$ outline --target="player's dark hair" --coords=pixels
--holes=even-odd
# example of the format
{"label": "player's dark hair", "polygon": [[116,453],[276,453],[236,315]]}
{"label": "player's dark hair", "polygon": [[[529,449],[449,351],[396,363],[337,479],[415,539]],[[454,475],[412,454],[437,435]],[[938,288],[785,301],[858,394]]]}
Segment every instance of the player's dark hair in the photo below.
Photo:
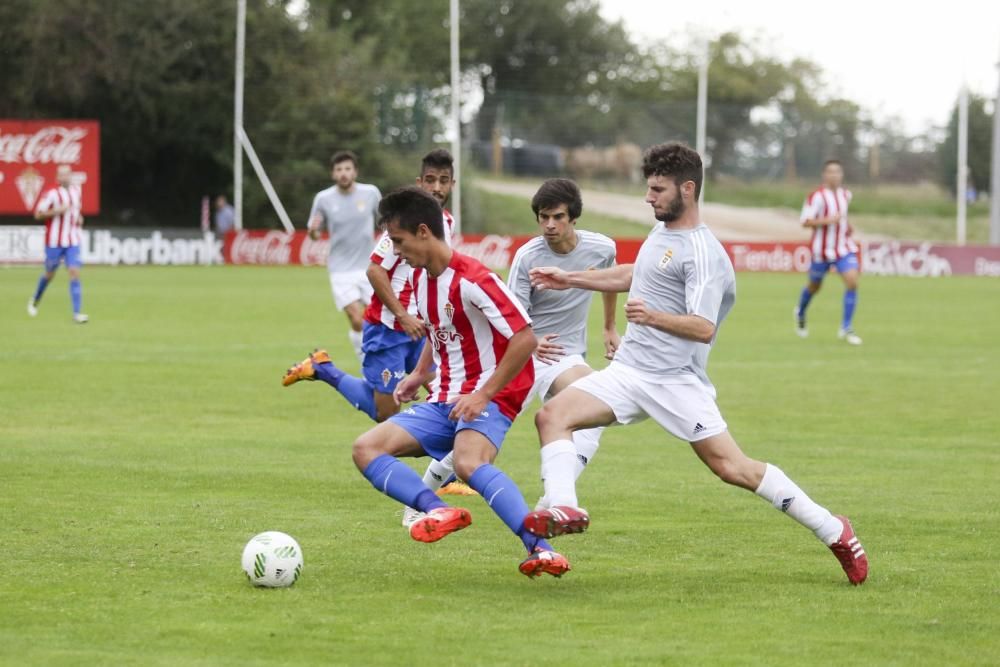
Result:
{"label": "player's dark hair", "polygon": [[574,181],[564,178],[555,178],[544,181],[531,200],[531,208],[537,220],[540,211],[553,209],[563,204],[566,205],[570,220],[577,220],[582,213],[583,207],[580,189]]}
{"label": "player's dark hair", "polygon": [[416,186],[407,186],[393,190],[381,199],[378,209],[378,227],[383,230],[393,221],[402,229],[415,235],[421,225],[426,225],[436,238],[444,240],[445,236],[442,210],[438,202],[433,196]]}
{"label": "player's dark hair", "polygon": [[678,187],[684,182],[692,180],[695,184],[694,198],[698,200],[702,188],[703,176],[703,165],[700,155],[693,149],[679,142],[671,142],[652,146],[643,153],[642,171],[645,178],[655,175],[672,178]]}
{"label": "player's dark hair", "polygon": [[443,170],[447,169],[453,177],[454,175],[454,160],[452,155],[447,149],[439,148],[431,151],[422,158],[421,167],[421,177],[428,168]]}
{"label": "player's dark hair", "polygon": [[347,161],[351,161],[356,169],[358,166],[358,157],[354,152],[347,150],[342,150],[334,153],[330,160],[330,165],[331,169],[341,162]]}
{"label": "player's dark hair", "polygon": [[838,159],[832,158],[826,160],[823,164],[822,169],[825,170],[828,166],[833,165],[842,166],[842,162]]}

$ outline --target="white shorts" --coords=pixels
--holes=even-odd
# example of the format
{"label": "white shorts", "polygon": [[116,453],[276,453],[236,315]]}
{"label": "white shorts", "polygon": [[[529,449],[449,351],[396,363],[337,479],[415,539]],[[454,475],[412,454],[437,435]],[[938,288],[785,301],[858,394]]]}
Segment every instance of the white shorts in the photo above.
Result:
{"label": "white shorts", "polygon": [[713,392],[694,376],[677,376],[668,383],[653,382],[641,376],[637,371],[623,364],[613,362],[610,366],[573,382],[572,387],[589,393],[608,405],[612,410],[618,423],[629,424],[651,418],[669,433],[686,442],[696,442],[725,432],[728,428],[716,404]]}
{"label": "white shorts", "polygon": [[524,403],[525,407],[531,404],[534,398],[538,397],[541,402],[545,402],[551,386],[559,376],[569,369],[576,366],[589,366],[581,355],[577,354],[563,356],[558,362],[548,364],[539,360],[533,354],[532,358],[535,376],[534,383],[529,394]]}
{"label": "white shorts", "polygon": [[359,301],[367,307],[373,294],[373,289],[368,279],[365,271],[353,271],[351,272],[329,272],[329,278],[334,301],[338,311],[343,311],[349,304]]}

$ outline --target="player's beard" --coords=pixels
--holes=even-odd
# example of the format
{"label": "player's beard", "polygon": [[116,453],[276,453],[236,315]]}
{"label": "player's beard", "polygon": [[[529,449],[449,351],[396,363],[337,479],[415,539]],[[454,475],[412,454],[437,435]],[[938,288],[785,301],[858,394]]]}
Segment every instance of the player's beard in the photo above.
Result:
{"label": "player's beard", "polygon": [[677,194],[670,203],[666,211],[655,214],[655,218],[660,221],[666,223],[670,223],[679,219],[686,211],[686,207],[684,203],[679,188]]}

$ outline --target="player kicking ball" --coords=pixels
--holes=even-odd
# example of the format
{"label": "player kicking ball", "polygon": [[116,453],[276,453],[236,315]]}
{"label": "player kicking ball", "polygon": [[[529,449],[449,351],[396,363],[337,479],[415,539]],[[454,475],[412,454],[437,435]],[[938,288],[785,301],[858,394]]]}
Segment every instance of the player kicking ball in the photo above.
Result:
{"label": "player kicking ball", "polygon": [[[580,190],[572,180],[558,178],[545,181],[534,195],[531,204],[541,235],[520,247],[514,256],[507,284],[532,319],[532,328],[540,340],[532,359],[535,377],[526,404],[536,396],[544,403],[575,381],[593,371],[584,359],[587,347],[587,322],[593,293],[583,290],[552,291],[532,289],[529,270],[541,266],[557,266],[567,271],[582,271],[612,267],[615,263],[616,247],[613,241],[604,235],[577,229],[577,220],[582,215],[583,205]],[[572,437],[572,453],[575,458],[574,473],[578,478],[598,449],[602,428],[576,431]],[[620,341],[615,325],[616,293],[602,293],[604,305],[604,345],[607,358],[612,358]],[[451,471],[448,466],[451,457],[430,464],[427,473],[438,477],[447,476]],[[535,509],[550,507],[549,499],[543,495]],[[563,447],[543,449],[543,455],[552,455]],[[546,475],[547,462],[543,459],[542,478]]]}
{"label": "player kicking ball", "polygon": [[[833,515],[814,501],[776,466],[746,457],[730,434],[715,401],[716,392],[706,373],[707,360],[718,329],[735,302],[735,274],[724,248],[701,221],[698,204],[703,172],[699,153],[681,144],[671,143],[654,146],[645,152],[642,166],[648,188],[646,198],[659,222],[642,245],[635,263],[597,271],[568,272],[556,267],[533,269],[530,273],[535,288],[563,289],[578,288],[602,291],[627,291],[627,329],[612,363],[606,369],[583,377],[543,406],[535,417],[544,457],[550,463],[543,483],[553,508],[531,512],[523,525],[532,534],[547,537],[586,530],[590,516],[578,506],[571,435],[576,430],[616,424],[628,424],[651,418],[678,439],[688,441],[699,458],[723,481],[754,492],[809,529],[833,551],[852,585],[864,583],[868,570],[868,559],[847,518]],[[556,447],[558,454],[545,456],[548,448]]]}
{"label": "player kicking ball", "polygon": [[856,306],[859,274],[858,248],[852,237],[852,229],[848,221],[848,207],[852,197],[851,192],[842,186],[844,175],[841,163],[836,160],[828,160],[824,165],[822,173],[822,186],[807,197],[801,216],[802,225],[813,230],[811,245],[812,255],[808,284],[802,291],[794,314],[796,333],[803,338],[807,337],[806,310],[813,297],[821,288],[823,279],[831,267],[835,266],[845,285],[843,301],[843,315],[837,337],[851,345],[862,345],[862,339],[854,332],[852,324]]}
{"label": "player kicking ball", "polygon": [[408,187],[391,192],[379,205],[380,224],[387,230],[395,252],[414,268],[411,280],[419,315],[428,330],[428,341],[414,371],[396,385],[395,396],[400,403],[413,400],[422,384],[431,382],[429,401],[413,405],[361,435],[353,445],[353,462],[377,490],[425,514],[410,526],[410,536],[416,541],[431,543],[472,524],[469,510],[446,505],[416,472],[397,458],[429,455],[439,460],[454,451],[455,472],[483,497],[503,522],[521,539],[529,554],[518,569],[530,578],[544,573],[559,577],[570,569],[570,564],[543,539],[523,528],[529,510],[517,485],[493,463],[513,420],[520,411],[533,383],[533,366],[528,363],[537,343],[528,316],[501,279],[476,260],[453,251],[446,241],[439,202],[420,188]]}

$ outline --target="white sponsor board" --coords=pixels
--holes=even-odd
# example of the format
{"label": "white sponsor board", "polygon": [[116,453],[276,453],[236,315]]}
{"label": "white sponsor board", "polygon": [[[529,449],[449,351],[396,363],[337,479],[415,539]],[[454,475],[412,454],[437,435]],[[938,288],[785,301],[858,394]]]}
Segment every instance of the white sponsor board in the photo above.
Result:
{"label": "white sponsor board", "polygon": [[[82,233],[81,253],[84,264],[117,265],[210,265],[223,263],[222,248],[224,243],[210,232],[170,230],[166,232],[158,230],[126,229],[104,230],[85,228]],[[0,226],[0,264],[41,264],[44,259],[45,242],[43,225],[31,226]]]}

